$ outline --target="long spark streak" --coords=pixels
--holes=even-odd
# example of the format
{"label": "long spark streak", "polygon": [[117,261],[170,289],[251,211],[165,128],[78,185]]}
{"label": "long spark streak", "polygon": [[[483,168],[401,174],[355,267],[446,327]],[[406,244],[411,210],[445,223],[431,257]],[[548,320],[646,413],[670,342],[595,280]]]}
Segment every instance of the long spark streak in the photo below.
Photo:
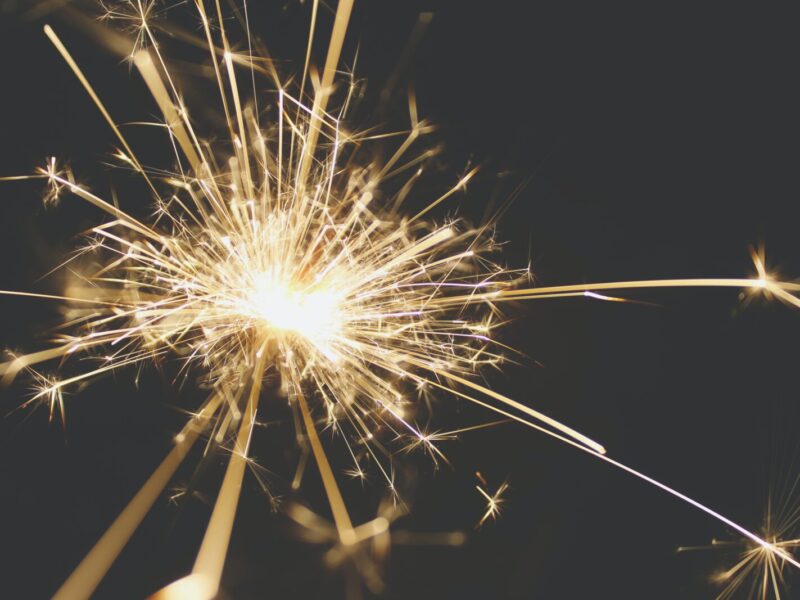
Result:
{"label": "long spark streak", "polygon": [[104,118],[112,129],[127,152],[129,158],[148,185],[155,196],[158,197],[158,192],[147,174],[141,165],[104,105],[85,76],[80,68],[66,48],[50,26],[45,24],[44,31],[45,33],[68,64],[87,92],[90,96]]}
{"label": "long spark streak", "polygon": [[597,290],[625,290],[667,288],[738,288],[756,291],[761,290],[772,293],[788,303],[800,307],[800,300],[792,294],[800,291],[800,283],[779,281],[766,278],[753,279],[741,278],[694,278],[683,279],[642,280],[580,284],[511,289],[472,294],[468,296],[453,296],[432,301],[442,305],[462,302],[470,298],[493,301],[551,299],[585,296],[592,297]]}
{"label": "long spark streak", "polygon": [[334,24],[323,72],[322,79],[314,97],[314,101],[311,113],[311,119],[308,130],[308,136],[303,145],[297,179],[298,189],[302,190],[315,152],[320,130],[322,116],[326,110],[329,99],[345,36],[353,6],[353,0],[340,0],[337,6]]}
{"label": "long spark streak", "polygon": [[201,577],[208,592],[207,598],[213,598],[217,594],[226,556],[247,461],[248,450],[256,415],[263,374],[267,359],[266,349],[262,347],[254,363],[252,385],[231,456],[215,506],[193,568],[192,574]]}
{"label": "long spark streak", "polygon": [[310,444],[318,466],[329,501],[339,535],[344,544],[354,543],[354,532],[351,520],[334,475],[318,435],[304,395],[300,392],[297,396],[305,427],[309,437]]}
{"label": "long spark streak", "polygon": [[95,545],[53,596],[53,600],[71,600],[77,598],[88,598],[93,592],[172,477],[191,449],[198,437],[210,422],[211,418],[221,402],[221,395],[215,394],[205,405],[199,413],[190,420],[176,437],[174,447]]}

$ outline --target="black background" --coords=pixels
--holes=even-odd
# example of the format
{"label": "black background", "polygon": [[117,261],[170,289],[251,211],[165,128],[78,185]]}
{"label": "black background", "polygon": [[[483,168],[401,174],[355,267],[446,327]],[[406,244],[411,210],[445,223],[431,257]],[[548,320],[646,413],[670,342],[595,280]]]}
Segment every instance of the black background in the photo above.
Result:
{"label": "black background", "polygon": [[[445,144],[441,178],[455,182],[469,160],[485,165],[465,196],[444,210],[479,216],[492,193],[507,196],[517,183],[528,182],[498,227],[508,265],[525,265],[529,259],[541,284],[653,278],[752,275],[747,246],[765,243],[770,264],[788,278],[800,273],[797,245],[798,149],[797,37],[787,13],[727,7],[588,7],[562,3],[364,3],[355,8],[344,55],[349,63],[359,43],[358,73],[377,91],[392,71],[421,9],[436,14],[405,75],[393,109],[402,108],[405,84],[413,80],[421,114],[440,126],[435,139]],[[516,320],[499,335],[531,358],[492,380],[496,387],[604,442],[611,455],[679,489],[753,529],[759,528],[772,466],[789,478],[796,427],[799,314],[784,305],[757,300],[745,305],[735,290],[669,290],[627,295],[659,306],[569,300],[530,303],[508,308]],[[458,468],[433,474],[423,459],[412,513],[397,528],[424,531],[468,530],[470,542],[458,549],[396,547],[386,572],[389,598],[707,598],[715,593],[706,576],[731,558],[719,553],[676,554],[674,549],[732,535],[723,525],[643,482],[522,427],[506,426],[474,433],[444,447]],[[0,429],[0,581],[6,598],[45,598],[54,591],[157,464],[183,419],[171,406],[192,406],[192,389],[175,392],[163,374],[147,370],[136,390],[130,372],[107,378],[68,400],[66,433],[42,411],[7,416]],[[0,34],[0,174],[28,173],[51,154],[68,159],[80,179],[105,192],[110,176],[100,164],[114,144],[113,135],[44,35],[39,21],[24,20],[13,2],[4,2]],[[345,593],[341,578],[321,568],[322,549],[302,544],[283,516],[273,514],[252,477],[247,477],[223,582],[224,598],[338,598]],[[73,197],[46,211],[38,201],[40,183],[4,183],[0,189],[0,288],[58,291],[58,278],[37,282],[75,242],[74,236],[102,217]],[[189,571],[221,472],[221,460],[199,496],[176,507],[160,500],[97,591],[100,598],[140,598]],[[147,118],[157,111],[137,75],[56,15],[49,17],[119,122]],[[292,3],[250,8],[254,29],[275,55],[298,63],[303,57],[309,6]],[[42,301],[0,298],[0,341],[10,348],[33,350],[45,343],[42,333],[59,320],[56,308]],[[476,469],[495,487],[508,477],[511,483],[502,519],[473,532],[484,505],[474,488]],[[292,437],[278,426],[272,439],[268,428],[257,435],[253,449],[266,465]],[[306,501],[324,515],[314,469],[307,475]],[[17,406],[27,391],[23,382],[2,394],[4,414]],[[356,486],[346,491],[365,518],[368,505]],[[164,147],[148,152],[148,164],[167,157]],[[322,9],[319,31],[328,31],[332,15]],[[175,481],[185,483],[193,476],[190,462]],[[286,484],[280,467],[276,486]]]}

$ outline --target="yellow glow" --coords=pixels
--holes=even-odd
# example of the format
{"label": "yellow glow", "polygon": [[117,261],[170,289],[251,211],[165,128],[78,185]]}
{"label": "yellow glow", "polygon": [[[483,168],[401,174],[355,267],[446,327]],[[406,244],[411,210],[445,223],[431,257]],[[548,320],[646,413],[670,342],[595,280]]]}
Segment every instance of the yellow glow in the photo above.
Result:
{"label": "yellow glow", "polygon": [[245,301],[245,309],[264,321],[268,327],[278,332],[292,332],[300,335],[331,357],[329,342],[340,330],[340,298],[333,292],[325,289],[307,291],[294,288],[273,273],[258,273],[253,278],[253,287]]}

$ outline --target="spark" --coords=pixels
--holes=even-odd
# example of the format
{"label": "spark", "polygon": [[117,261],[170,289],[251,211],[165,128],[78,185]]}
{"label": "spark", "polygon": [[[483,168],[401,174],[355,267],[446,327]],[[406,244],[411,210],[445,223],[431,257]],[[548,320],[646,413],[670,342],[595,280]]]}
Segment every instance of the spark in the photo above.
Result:
{"label": "spark", "polygon": [[712,550],[725,553],[733,562],[725,568],[715,571],[711,577],[712,583],[720,587],[717,600],[729,600],[736,597],[746,596],[755,600],[781,600],[788,597],[788,566],[795,563],[797,553],[800,549],[800,475],[796,471],[796,437],[792,428],[789,439],[790,448],[782,448],[781,434],[771,438],[781,462],[790,456],[789,469],[772,465],[769,471],[770,483],[760,528],[762,543],[745,536],[727,539],[713,539],[710,545],[679,547],[678,552]]}
{"label": "spark", "polygon": [[47,179],[47,190],[43,195],[43,203],[45,207],[55,206],[60,199],[63,188],[62,180],[66,179],[72,181],[74,176],[68,167],[59,167],[56,157],[48,157],[44,166],[36,169],[34,175],[24,175],[0,177],[0,181],[16,181],[38,179]]}
{"label": "spark", "polygon": [[27,370],[31,376],[31,397],[25,402],[20,405],[19,409],[40,405],[47,407],[50,423],[57,417],[61,422],[62,426],[65,426],[66,422],[64,403],[64,383],[57,376],[45,375],[34,369],[31,368]]}
{"label": "spark", "polygon": [[475,527],[480,528],[488,519],[495,520],[501,515],[501,506],[504,501],[503,496],[508,489],[509,485],[507,481],[502,483],[493,494],[489,494],[485,488],[486,486],[485,480],[478,474],[484,485],[477,485],[476,488],[481,495],[486,499],[486,510]]}
{"label": "spark", "polygon": [[48,179],[48,190],[43,199],[45,206],[52,206],[58,203],[63,186],[57,181],[56,177],[71,179],[72,177],[71,171],[68,169],[61,170],[57,164],[56,157],[50,157],[44,167],[39,169],[39,173]]}
{"label": "spark", "polygon": [[712,540],[711,546],[689,547],[679,547],[678,552],[713,549],[736,553],[735,562],[730,567],[712,574],[712,582],[722,587],[717,600],[728,600],[734,597],[741,591],[745,591],[750,598],[762,600],[781,600],[785,595],[787,566],[795,561],[794,554],[800,547],[800,537],[796,537],[797,526],[797,507],[794,507],[794,519],[777,524],[771,511],[767,513],[761,535],[764,542],[759,543],[747,538],[735,540]]}
{"label": "spark", "polygon": [[[785,569],[787,565],[786,557],[791,556],[790,552],[800,547],[800,539],[781,539],[765,533],[763,537],[768,541],[768,545],[760,545],[749,541],[736,544],[743,549],[736,564],[728,569],[717,574],[715,578],[716,582],[724,586],[724,590],[717,597],[722,600],[732,597],[741,588],[745,585],[748,578],[753,577],[750,588],[752,595],[756,595],[763,600],[767,600],[771,597],[780,600],[785,586]],[[719,541],[716,545],[723,546],[728,545]]]}

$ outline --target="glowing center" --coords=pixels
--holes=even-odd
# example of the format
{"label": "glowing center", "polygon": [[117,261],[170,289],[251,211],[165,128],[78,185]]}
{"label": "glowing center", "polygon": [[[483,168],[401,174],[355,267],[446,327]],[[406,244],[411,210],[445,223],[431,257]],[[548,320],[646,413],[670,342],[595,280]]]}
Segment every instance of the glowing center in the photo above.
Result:
{"label": "glowing center", "polygon": [[301,335],[321,349],[327,346],[332,336],[336,334],[339,328],[339,298],[332,292],[324,290],[315,290],[309,291],[295,288],[280,279],[265,274],[255,278],[253,289],[248,301],[251,311],[259,318],[264,320],[271,329],[283,332],[291,332]]}

